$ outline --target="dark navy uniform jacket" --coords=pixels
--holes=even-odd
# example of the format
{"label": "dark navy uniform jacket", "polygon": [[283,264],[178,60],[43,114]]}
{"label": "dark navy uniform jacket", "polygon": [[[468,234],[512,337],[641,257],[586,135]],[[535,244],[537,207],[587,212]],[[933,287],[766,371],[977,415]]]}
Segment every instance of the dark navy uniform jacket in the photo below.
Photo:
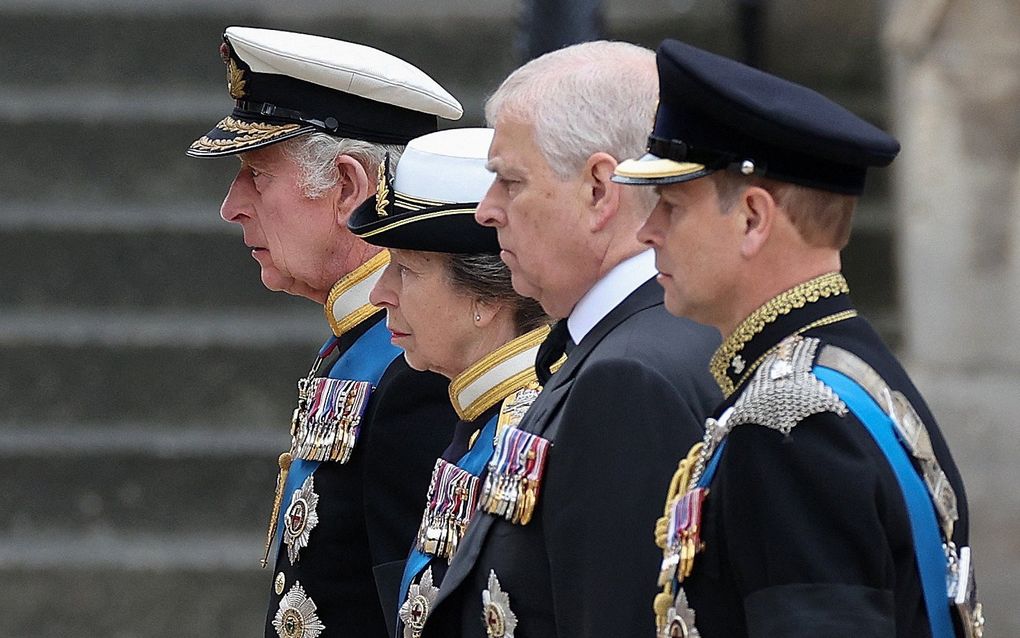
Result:
{"label": "dark navy uniform jacket", "polygon": [[[451,439],[456,418],[447,394],[448,380],[436,374],[417,372],[408,367],[399,349],[391,346],[372,355],[390,360],[370,399],[351,458],[345,463],[321,462],[314,473],[314,489],[318,496],[318,522],[294,565],[289,562],[287,548],[278,539],[265,631],[266,638],[276,638],[279,634],[273,623],[283,599],[297,581],[315,606],[314,612],[324,627],[320,637],[386,638],[395,611],[383,605],[391,606],[406,554],[417,530],[433,464]],[[338,348],[321,369],[330,372],[334,362],[372,330],[385,330],[385,313],[367,305],[367,290],[386,262],[382,256],[340,282],[347,298],[325,309],[336,334],[342,327]],[[344,307],[352,312],[334,317],[331,309]],[[284,493],[281,517],[292,497]],[[275,584],[282,572],[284,583],[281,594]]]}
{"label": "dark navy uniform jacket", "polygon": [[[887,459],[862,424],[848,411],[845,416],[823,411],[803,419],[787,434],[758,424],[736,425],[728,435],[703,511],[703,551],[696,556],[691,575],[682,583],[702,638],[876,636],[921,638],[931,635],[915,559],[911,529],[902,493]],[[958,546],[967,545],[968,515],[961,478],[932,414],[905,372],[871,326],[856,314],[846,292],[817,294],[809,281],[800,293],[772,305],[781,310],[758,327],[726,340],[713,360],[713,370],[728,397],[715,414],[716,418],[736,401],[756,372],[754,363],[790,334],[820,339],[819,351],[828,343],[853,353],[870,365],[891,388],[905,394],[927,427],[938,461],[956,492],[959,514],[953,537]]]}

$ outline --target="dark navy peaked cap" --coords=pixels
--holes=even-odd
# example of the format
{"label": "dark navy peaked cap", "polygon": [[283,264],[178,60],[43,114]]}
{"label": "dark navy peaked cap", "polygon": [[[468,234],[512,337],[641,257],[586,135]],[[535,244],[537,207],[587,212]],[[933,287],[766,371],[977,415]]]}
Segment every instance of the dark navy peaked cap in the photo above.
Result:
{"label": "dark navy peaked cap", "polygon": [[619,164],[614,180],[626,184],[662,185],[695,179],[724,168],[833,192],[856,195],[863,191],[867,167],[888,165],[899,151],[899,143],[891,136],[813,90],[675,40],[665,40],[658,49],[657,58],[660,86],[660,99],[646,156]]}

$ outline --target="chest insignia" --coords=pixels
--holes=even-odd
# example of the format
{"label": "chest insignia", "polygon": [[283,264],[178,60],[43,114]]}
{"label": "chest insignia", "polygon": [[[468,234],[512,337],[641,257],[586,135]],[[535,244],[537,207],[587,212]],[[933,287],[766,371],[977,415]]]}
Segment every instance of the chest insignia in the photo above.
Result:
{"label": "chest insignia", "polygon": [[700,638],[700,634],[695,625],[695,612],[690,607],[684,590],[680,589],[673,605],[667,612],[665,624],[659,633],[659,638]]}
{"label": "chest insignia", "polygon": [[491,570],[488,581],[488,588],[482,591],[483,619],[488,638],[513,638],[518,621],[516,616],[510,607],[508,594],[502,590],[498,579],[494,570]]}
{"label": "chest insignia", "polygon": [[420,638],[432,606],[439,594],[439,589],[433,585],[432,570],[430,566],[424,573],[419,583],[413,584],[409,587],[408,597],[399,609],[399,616],[404,625],[403,638]]}
{"label": "chest insignia", "polygon": [[527,524],[532,518],[539,493],[548,453],[551,443],[547,439],[509,426],[498,436],[494,453],[488,467],[488,474],[483,485],[479,506],[488,513],[503,517],[514,524]]}
{"label": "chest insignia", "polygon": [[272,622],[280,638],[317,638],[325,630],[325,626],[319,619],[316,613],[317,606],[306,594],[298,581],[281,600],[278,610]]}
{"label": "chest insignia", "polygon": [[303,483],[299,489],[294,491],[291,501],[284,515],[283,541],[287,546],[288,557],[292,565],[298,560],[300,550],[308,546],[311,531],[318,523],[317,507],[318,501],[318,496],[314,491],[314,476],[309,476]]}
{"label": "chest insignia", "polygon": [[798,336],[793,336],[786,339],[767,355],[734,405],[728,421],[728,428],[744,424],[757,424],[788,434],[799,422],[812,415],[825,412],[832,412],[842,416],[848,412],[846,406],[832,390],[815,376],[812,371],[814,355],[820,340]]}

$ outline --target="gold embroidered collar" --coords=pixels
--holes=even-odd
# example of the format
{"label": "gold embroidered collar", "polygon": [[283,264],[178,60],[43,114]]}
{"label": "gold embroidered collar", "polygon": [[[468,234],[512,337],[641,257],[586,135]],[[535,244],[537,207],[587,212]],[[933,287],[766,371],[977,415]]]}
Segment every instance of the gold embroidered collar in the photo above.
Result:
{"label": "gold embroidered collar", "polygon": [[487,410],[515,392],[537,382],[535,362],[538,349],[551,330],[547,325],[518,337],[498,348],[470,366],[453,380],[448,388],[452,404],[461,420],[473,421]]}
{"label": "gold embroidered collar", "polygon": [[[729,396],[751,375],[767,352],[757,353],[753,361],[748,360],[752,355],[744,351],[750,343],[770,326],[796,309],[801,309],[820,300],[849,294],[848,283],[839,272],[832,272],[807,281],[779,294],[751,313],[723,342],[714,354],[710,362],[710,371],[725,396]],[[847,304],[836,312],[816,317],[814,313],[805,318],[803,325],[794,325],[788,334],[780,334],[775,343],[792,334],[799,334],[813,328],[856,316],[857,312]]]}
{"label": "gold embroidered collar", "polygon": [[389,252],[384,250],[338,281],[331,290],[324,307],[326,318],[336,336],[340,336],[377,312],[379,308],[369,303],[369,293],[382,274],[383,270],[389,263]]}

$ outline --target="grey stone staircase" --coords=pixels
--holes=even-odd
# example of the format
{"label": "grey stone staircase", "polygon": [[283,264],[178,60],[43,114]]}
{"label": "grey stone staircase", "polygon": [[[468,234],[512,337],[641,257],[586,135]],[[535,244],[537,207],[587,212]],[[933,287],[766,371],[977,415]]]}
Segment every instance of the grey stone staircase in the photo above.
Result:
{"label": "grey stone staircase", "polygon": [[[6,153],[0,165],[0,486],[0,581],[0,637],[255,635],[261,630],[269,573],[257,569],[275,476],[275,458],[287,443],[287,424],[297,380],[326,332],[320,309],[304,300],[264,291],[238,232],[218,218],[218,204],[237,165],[231,159],[196,161],[183,155],[189,142],[209,128],[229,107],[217,47],[223,26],[234,23],[302,30],[373,44],[420,65],[464,101],[467,124],[479,124],[482,99],[512,67],[513,5],[505,2],[344,2],[305,0],[288,3],[181,0],[154,2],[79,0],[8,0],[0,5],[0,137]],[[776,2],[768,40],[774,70],[835,95],[878,122],[884,120],[873,1],[849,11],[843,2],[796,3]],[[723,3],[637,0],[606,3],[610,35],[650,45],[674,35],[725,53],[735,50],[734,31]],[[862,208],[858,235],[845,260],[857,297],[894,339],[894,281],[885,179],[880,178]]]}

